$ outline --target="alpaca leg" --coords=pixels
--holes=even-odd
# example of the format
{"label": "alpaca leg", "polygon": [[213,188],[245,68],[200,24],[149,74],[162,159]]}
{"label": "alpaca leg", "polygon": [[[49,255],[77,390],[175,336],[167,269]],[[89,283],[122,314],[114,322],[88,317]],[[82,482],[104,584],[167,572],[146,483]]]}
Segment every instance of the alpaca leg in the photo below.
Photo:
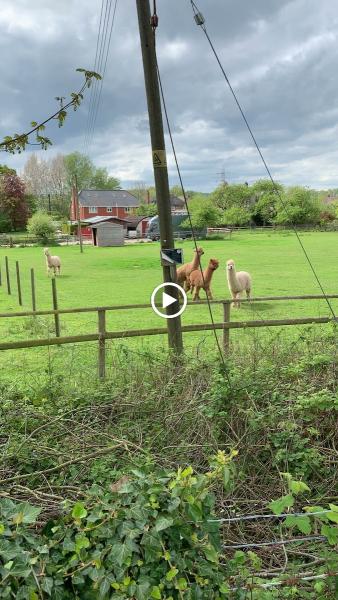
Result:
{"label": "alpaca leg", "polygon": [[251,295],[251,289],[246,289],[246,295],[248,300],[252,299],[251,298],[250,293]]}
{"label": "alpaca leg", "polygon": [[188,293],[191,288],[190,279],[188,278],[187,278],[184,283],[184,290]]}
{"label": "alpaca leg", "polygon": [[208,299],[210,300],[214,300],[213,299],[212,293],[210,288],[208,287],[206,290],[206,294]]}
{"label": "alpaca leg", "polygon": [[59,266],[57,267],[58,273],[58,275],[60,275],[61,267]]}
{"label": "alpaca leg", "polygon": [[200,299],[199,296],[200,287],[199,286],[195,286],[194,291],[193,297],[193,301],[199,300]]}
{"label": "alpaca leg", "polygon": [[236,308],[236,295],[233,291],[232,294],[232,301],[233,299],[232,305],[231,303],[232,308]]}

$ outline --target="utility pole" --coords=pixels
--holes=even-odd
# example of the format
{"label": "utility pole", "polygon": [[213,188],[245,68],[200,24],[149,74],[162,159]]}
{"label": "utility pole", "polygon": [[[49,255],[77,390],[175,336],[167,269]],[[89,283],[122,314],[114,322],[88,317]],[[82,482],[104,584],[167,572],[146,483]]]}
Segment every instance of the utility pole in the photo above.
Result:
{"label": "utility pole", "polygon": [[[150,128],[157,207],[159,220],[161,249],[167,249],[174,248],[174,241],[171,214],[169,185],[166,158],[162,116],[160,95],[155,51],[154,36],[150,20],[151,18],[149,0],[136,0],[143,62],[144,74],[148,108]],[[169,347],[177,353],[182,352],[183,346],[180,316],[167,319]],[[163,280],[168,283],[176,282],[176,267],[163,266]],[[177,302],[167,307],[167,315],[174,314],[177,310]],[[171,287],[169,293],[179,301],[179,293],[177,288]]]}
{"label": "utility pole", "polygon": [[83,253],[83,243],[82,238],[81,221],[79,203],[78,192],[77,177],[75,174],[74,179],[73,192],[75,200],[76,207],[76,211],[78,227],[78,234],[80,245],[80,252]]}

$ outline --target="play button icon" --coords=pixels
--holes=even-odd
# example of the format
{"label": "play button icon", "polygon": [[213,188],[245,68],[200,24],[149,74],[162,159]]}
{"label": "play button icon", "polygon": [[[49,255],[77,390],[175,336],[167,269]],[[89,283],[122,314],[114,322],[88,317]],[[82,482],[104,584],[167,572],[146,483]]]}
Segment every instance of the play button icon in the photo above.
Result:
{"label": "play button icon", "polygon": [[[181,315],[185,309],[187,304],[187,297],[185,292],[182,287],[175,283],[163,283],[155,288],[151,296],[151,305],[155,313],[160,317],[168,319],[177,317]],[[177,311],[171,314],[167,314],[167,312],[161,312],[156,305],[160,304],[163,310],[175,303],[177,304]],[[173,293],[172,289],[173,287],[177,288],[184,304],[181,305],[178,303],[176,298],[172,295]],[[166,289],[168,291],[163,291]]]}
{"label": "play button icon", "polygon": [[162,294],[162,308],[166,308],[178,300],[175,298],[164,292]]}

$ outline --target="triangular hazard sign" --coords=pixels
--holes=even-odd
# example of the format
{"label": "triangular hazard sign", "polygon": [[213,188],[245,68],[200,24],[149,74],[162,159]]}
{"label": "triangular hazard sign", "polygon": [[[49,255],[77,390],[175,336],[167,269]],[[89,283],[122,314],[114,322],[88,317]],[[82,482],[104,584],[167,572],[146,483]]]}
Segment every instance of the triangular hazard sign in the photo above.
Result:
{"label": "triangular hazard sign", "polygon": [[153,158],[153,162],[155,166],[160,166],[162,163],[161,159],[157,153],[155,152],[154,151]]}

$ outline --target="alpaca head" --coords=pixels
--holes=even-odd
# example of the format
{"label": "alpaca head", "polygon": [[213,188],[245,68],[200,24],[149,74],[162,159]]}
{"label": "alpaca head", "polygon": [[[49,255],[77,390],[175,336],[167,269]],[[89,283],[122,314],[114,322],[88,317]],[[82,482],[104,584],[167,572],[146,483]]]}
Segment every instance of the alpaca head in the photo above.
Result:
{"label": "alpaca head", "polygon": [[230,271],[234,271],[235,269],[235,264],[233,260],[228,260],[227,263],[227,270]]}
{"label": "alpaca head", "polygon": [[50,255],[49,248],[44,248],[44,252],[45,256],[49,256]]}
{"label": "alpaca head", "polygon": [[216,259],[212,259],[214,258],[210,259],[209,264],[209,268],[213,270],[214,271],[218,268],[219,264],[219,261]]}
{"label": "alpaca head", "polygon": [[197,255],[198,256],[202,256],[204,253],[203,249],[200,246],[198,249],[197,247],[194,251]]}

